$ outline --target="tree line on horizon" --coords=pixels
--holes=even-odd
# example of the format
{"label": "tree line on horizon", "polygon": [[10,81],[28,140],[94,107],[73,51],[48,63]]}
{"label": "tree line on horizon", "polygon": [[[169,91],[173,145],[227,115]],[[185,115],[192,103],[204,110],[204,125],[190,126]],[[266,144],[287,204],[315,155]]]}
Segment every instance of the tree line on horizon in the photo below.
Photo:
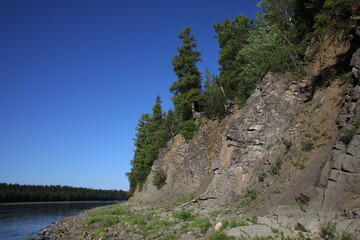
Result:
{"label": "tree line on horizon", "polygon": [[24,185],[16,184],[0,183],[0,203],[25,202],[33,202],[56,201],[103,201],[124,200],[128,200],[128,194],[126,191],[118,190],[113,190],[91,189],[87,188],[66,186],[54,185]]}
{"label": "tree line on horizon", "polygon": [[[196,49],[197,42],[189,27],[183,29],[178,36],[181,41],[182,45],[177,47],[178,53],[172,59],[173,70],[177,78],[170,88],[174,110],[170,109],[167,113],[162,111],[160,96],[157,96],[151,113],[146,113],[141,116],[136,129],[134,158],[131,162],[131,171],[127,173],[130,184],[129,196],[132,196],[136,189],[141,190],[144,183],[159,152],[174,135],[181,134],[187,142],[191,139],[201,124],[203,118],[212,119],[221,119],[230,113],[230,108],[236,104],[240,109],[246,102],[263,76],[269,71],[277,73],[292,72],[299,74],[305,74],[300,62],[312,58],[304,52],[312,40],[318,40],[336,31],[346,31],[349,25],[348,21],[351,16],[360,12],[360,1],[356,0],[262,0],[257,4],[263,11],[257,13],[256,19],[251,19],[243,15],[236,16],[233,20],[227,19],[213,25],[220,50],[219,51],[219,75],[214,75],[207,69],[203,77],[196,65],[201,59],[201,53]],[[158,178],[165,182],[167,176],[160,172],[154,177],[154,185],[160,188],[164,184],[156,182]]]}

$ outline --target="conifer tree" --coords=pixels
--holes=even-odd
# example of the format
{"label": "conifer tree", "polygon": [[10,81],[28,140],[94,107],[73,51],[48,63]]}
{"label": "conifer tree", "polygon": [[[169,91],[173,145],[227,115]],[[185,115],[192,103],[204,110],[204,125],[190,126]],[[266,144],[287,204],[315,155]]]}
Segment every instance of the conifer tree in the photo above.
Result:
{"label": "conifer tree", "polygon": [[130,188],[129,193],[131,197],[138,186],[140,191],[144,183],[151,170],[151,167],[156,159],[158,158],[158,153],[160,148],[164,147],[166,143],[173,135],[169,133],[171,124],[171,120],[163,117],[166,115],[162,112],[161,101],[160,96],[157,96],[154,106],[152,108],[152,114],[142,114],[138,124],[135,129],[137,130],[134,146],[136,147],[134,154],[134,158],[131,162],[132,167],[130,172],[127,174],[130,184]]}
{"label": "conifer tree", "polygon": [[205,74],[204,87],[204,91],[202,97],[202,102],[203,110],[205,114],[208,118],[219,118],[223,117],[226,113],[227,110],[225,94],[223,90],[219,84],[219,78],[211,73],[207,68]]}
{"label": "conifer tree", "polygon": [[242,47],[247,44],[247,40],[250,34],[250,30],[252,26],[252,21],[248,18],[243,15],[237,15],[233,21],[226,19],[222,22],[214,24],[214,27],[217,34],[218,43],[220,48],[219,54],[220,54],[219,62],[220,68],[220,83],[226,93],[226,95],[229,99],[233,99],[237,97],[237,91],[239,84],[240,80],[238,76],[241,70],[241,66],[245,63],[241,59],[237,59],[237,54]]}
{"label": "conifer tree", "polygon": [[175,108],[175,114],[177,119],[181,122],[191,119],[192,115],[192,104],[198,102],[200,98],[201,92],[201,75],[196,65],[197,62],[201,61],[200,57],[201,53],[195,49],[197,45],[195,38],[191,33],[191,28],[185,28],[180,32],[179,37],[182,41],[183,45],[177,47],[178,55],[173,56],[172,61],[173,69],[178,78],[173,84],[170,88],[170,90],[173,94],[173,101]]}

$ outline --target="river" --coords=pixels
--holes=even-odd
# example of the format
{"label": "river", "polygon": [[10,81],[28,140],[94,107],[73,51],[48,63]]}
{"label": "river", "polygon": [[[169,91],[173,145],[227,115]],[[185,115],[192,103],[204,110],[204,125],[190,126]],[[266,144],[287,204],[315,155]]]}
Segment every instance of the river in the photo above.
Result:
{"label": "river", "polygon": [[[61,219],[69,216],[73,216],[78,214],[84,210],[106,205],[117,203],[120,202],[66,202],[62,203],[44,203],[24,204],[4,205],[0,205],[0,240],[23,240],[29,237],[36,237],[37,230],[44,228]],[[28,235],[33,231],[34,235]]]}

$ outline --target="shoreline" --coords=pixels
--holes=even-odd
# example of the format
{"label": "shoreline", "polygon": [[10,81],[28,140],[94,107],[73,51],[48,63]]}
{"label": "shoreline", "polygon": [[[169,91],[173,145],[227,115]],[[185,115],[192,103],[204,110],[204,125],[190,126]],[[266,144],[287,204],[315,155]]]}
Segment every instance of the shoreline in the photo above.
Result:
{"label": "shoreline", "polygon": [[19,205],[24,205],[41,204],[53,204],[70,203],[86,203],[103,202],[117,202],[121,203],[122,202],[127,202],[124,200],[98,200],[96,201],[55,201],[35,202],[20,202],[4,203],[0,203],[0,206]]}

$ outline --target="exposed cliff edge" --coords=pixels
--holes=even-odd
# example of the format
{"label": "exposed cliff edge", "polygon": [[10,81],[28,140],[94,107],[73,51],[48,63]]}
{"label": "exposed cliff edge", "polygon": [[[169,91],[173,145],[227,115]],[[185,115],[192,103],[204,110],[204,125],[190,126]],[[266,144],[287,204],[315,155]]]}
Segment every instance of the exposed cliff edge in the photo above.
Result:
{"label": "exposed cliff edge", "polygon": [[[358,27],[355,23],[353,36],[344,42],[335,36],[327,39],[324,44],[317,49],[317,57],[314,63],[306,63],[307,77],[290,73],[279,75],[268,72],[262,79],[257,88],[241,110],[234,109],[232,114],[221,121],[206,120],[192,140],[186,142],[181,136],[177,136],[169,141],[166,148],[162,149],[141,191],[136,191],[131,200],[152,203],[165,204],[187,197],[190,193],[195,197],[207,193],[197,204],[205,208],[213,206],[225,208],[232,207],[239,216],[255,214],[259,216],[259,222],[282,229],[293,229],[300,224],[310,230],[318,229],[319,225],[327,221],[334,221],[338,229],[349,232],[355,236],[360,236],[360,90],[359,82],[360,55]],[[167,177],[165,185],[159,190],[152,184],[156,172],[164,171]],[[353,71],[352,78],[345,74],[328,80],[327,73],[336,68],[342,71]]]}

